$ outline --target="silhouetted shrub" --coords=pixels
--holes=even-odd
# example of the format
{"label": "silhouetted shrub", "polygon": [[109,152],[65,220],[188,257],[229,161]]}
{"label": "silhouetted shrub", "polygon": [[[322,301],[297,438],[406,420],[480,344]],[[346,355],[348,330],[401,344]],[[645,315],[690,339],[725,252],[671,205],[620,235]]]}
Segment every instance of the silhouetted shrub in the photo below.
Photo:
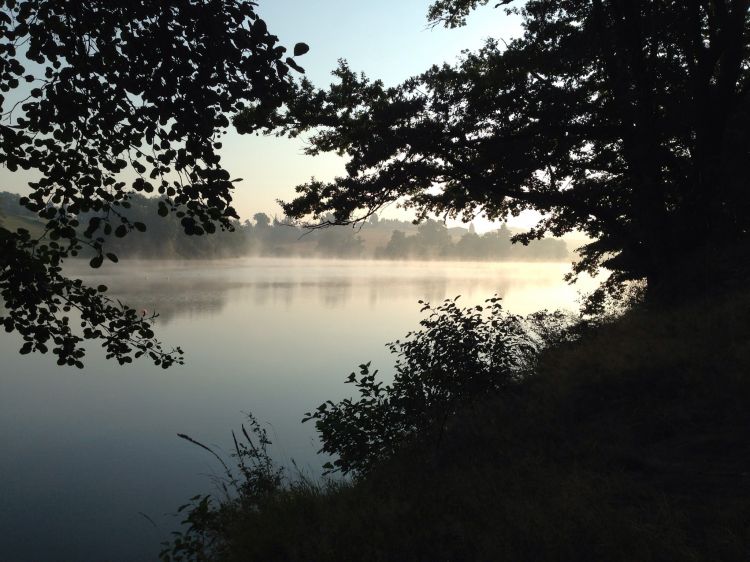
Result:
{"label": "silhouetted shrub", "polygon": [[439,439],[447,419],[461,406],[511,385],[529,372],[539,349],[563,337],[572,322],[565,314],[541,312],[525,318],[504,311],[499,296],[487,300],[484,306],[460,308],[455,297],[434,308],[420,300],[427,317],[420,322],[422,328],[388,345],[397,358],[393,382],[385,385],[368,363],[359,366],[359,373],[351,373],[346,381],[357,388],[360,398],[324,403],[311,413],[307,413],[303,421],[314,420],[323,444],[321,451],[337,457],[323,467],[329,472],[363,474],[374,465],[393,455],[411,436],[434,430]]}

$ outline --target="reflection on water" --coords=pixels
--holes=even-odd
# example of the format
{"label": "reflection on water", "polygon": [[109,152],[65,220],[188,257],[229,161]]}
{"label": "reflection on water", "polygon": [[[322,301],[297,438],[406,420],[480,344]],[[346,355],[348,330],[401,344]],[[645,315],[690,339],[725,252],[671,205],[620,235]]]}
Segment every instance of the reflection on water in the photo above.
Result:
{"label": "reflection on water", "polygon": [[[580,285],[571,288],[562,283],[562,277],[570,266],[563,263],[410,262],[317,260],[295,260],[275,258],[252,258],[217,262],[165,262],[133,261],[108,270],[92,270],[82,264],[75,264],[67,271],[93,285],[103,283],[110,287],[110,294],[137,309],[157,310],[160,324],[165,325],[180,317],[200,317],[220,314],[229,301],[248,301],[263,307],[293,307],[296,302],[316,300],[323,308],[343,308],[355,301],[357,307],[367,306],[371,308],[394,299],[438,301],[461,293],[464,302],[473,302],[497,294],[503,296],[507,307],[518,313],[525,313],[544,308],[576,308]],[[584,289],[590,288],[592,283],[584,283]]]}
{"label": "reflection on water", "polygon": [[420,318],[418,299],[437,301],[460,294],[464,305],[480,302],[498,292],[508,309],[520,313],[555,307],[575,308],[578,288],[562,283],[567,264],[515,264],[244,259],[218,262],[122,262],[117,266],[92,271],[85,263],[71,264],[67,273],[80,276],[92,285],[107,284],[111,294],[136,308],[159,311],[157,336],[168,346],[181,345],[186,351],[186,365],[165,371],[144,362],[121,368],[92,348],[83,371],[55,367],[52,357],[18,355],[19,339],[13,335],[0,338],[0,505],[0,559],[17,561],[90,560],[151,560],[178,520],[167,515],[194,494],[213,491],[207,474],[217,473],[217,465],[205,452],[175,437],[182,432],[225,451],[231,449],[230,430],[238,427],[248,409],[270,425],[277,459],[288,464],[290,457],[316,474],[321,463],[313,426],[300,424],[301,415],[327,399],[338,400],[352,394],[343,380],[359,364],[368,360],[388,378],[393,362],[384,344],[415,328]]}

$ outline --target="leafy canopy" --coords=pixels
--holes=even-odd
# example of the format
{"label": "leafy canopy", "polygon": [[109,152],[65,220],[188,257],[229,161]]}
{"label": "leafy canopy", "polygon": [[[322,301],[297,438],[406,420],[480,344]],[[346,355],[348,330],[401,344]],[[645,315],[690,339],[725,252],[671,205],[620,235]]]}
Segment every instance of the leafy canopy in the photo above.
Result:
{"label": "leafy canopy", "polygon": [[[417,211],[420,219],[432,214],[470,219],[480,213],[495,220],[530,209],[543,213],[543,220],[516,240],[522,241],[579,230],[596,240],[585,247],[573,273],[592,272],[603,266],[612,271],[611,287],[629,280],[646,279],[650,288],[670,291],[685,280],[679,265],[688,248],[701,251],[708,262],[718,246],[744,238],[750,226],[747,168],[750,146],[750,59],[748,53],[748,0],[503,0],[497,5],[522,17],[524,35],[507,43],[490,38],[479,52],[467,52],[456,65],[439,64],[393,88],[353,72],[344,61],[334,73],[337,81],[324,91],[302,80],[284,112],[275,116],[275,130],[293,135],[312,133],[308,153],[337,152],[348,157],[345,175],[330,182],[312,181],[297,188],[298,197],[284,206],[289,216],[318,218],[331,211],[339,223],[362,219],[393,200]],[[468,12],[486,0],[438,0],[428,11],[432,22],[452,27],[462,25]],[[263,126],[256,113],[243,113],[236,121],[241,130],[257,130]]]}
{"label": "leafy canopy", "polygon": [[[189,0],[108,2],[103,0],[39,1],[6,0],[0,3],[0,164],[11,170],[32,170],[31,193],[21,203],[46,221],[42,237],[0,228],[0,289],[5,305],[0,321],[8,332],[18,330],[25,340],[22,352],[54,350],[60,364],[82,366],[83,339],[100,340],[109,356],[123,363],[146,353],[165,368],[180,358],[180,349],[163,352],[146,319],[100,292],[64,276],[61,266],[65,259],[84,252],[93,268],[100,267],[106,258],[116,263],[118,256],[105,250],[108,236],[122,237],[146,229],[146,224],[128,219],[128,199],[133,192],[156,193],[160,198],[158,215],[177,214],[187,235],[198,235],[231,228],[233,180],[220,162],[221,135],[230,123],[227,115],[252,107],[278,107],[287,87],[289,67],[302,71],[255,12],[255,3],[244,0]],[[83,332],[72,329],[68,311],[78,310]],[[297,44],[294,56],[306,53],[307,45]]]}

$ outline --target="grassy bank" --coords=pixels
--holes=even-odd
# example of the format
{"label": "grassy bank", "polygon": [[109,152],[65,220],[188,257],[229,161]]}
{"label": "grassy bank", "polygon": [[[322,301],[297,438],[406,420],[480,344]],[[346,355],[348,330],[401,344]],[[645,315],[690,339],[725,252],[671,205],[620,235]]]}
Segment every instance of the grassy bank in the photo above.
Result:
{"label": "grassy bank", "polygon": [[709,560],[746,560],[750,549],[750,324],[750,298],[743,295],[656,312],[636,309],[614,323],[592,330],[579,340],[544,352],[534,375],[512,389],[468,407],[451,419],[439,441],[425,436],[353,484],[323,485],[300,483],[268,495],[251,507],[229,502],[211,517],[210,534],[221,546],[218,558],[224,560]]}

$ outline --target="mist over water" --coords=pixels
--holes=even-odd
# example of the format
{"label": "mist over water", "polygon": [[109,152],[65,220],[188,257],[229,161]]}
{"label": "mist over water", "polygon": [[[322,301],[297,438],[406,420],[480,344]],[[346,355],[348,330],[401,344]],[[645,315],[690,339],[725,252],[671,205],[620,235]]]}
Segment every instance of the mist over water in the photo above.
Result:
{"label": "mist over water", "polygon": [[[165,371],[140,361],[128,367],[116,366],[95,349],[89,353],[84,371],[56,367],[51,356],[18,356],[19,340],[12,335],[0,339],[3,362],[0,372],[0,550],[7,560],[151,560],[178,520],[168,514],[194,494],[215,492],[208,474],[218,474],[220,467],[206,452],[175,437],[182,432],[229,454],[232,431],[243,422],[243,411],[250,411],[268,425],[277,459],[286,465],[292,459],[315,475],[323,461],[314,454],[318,447],[311,424],[300,425],[302,414],[327,399],[336,400],[352,394],[343,380],[358,364],[369,361],[388,377],[393,362],[384,345],[419,326],[419,299],[435,302],[461,294],[462,305],[476,304],[497,293],[511,312],[527,313],[546,308],[577,309],[578,291],[594,288],[590,279],[571,287],[561,279],[570,266],[564,263],[515,263],[347,261],[249,258],[223,261],[129,262],[97,271],[75,263],[67,271],[93,285],[107,284],[111,295],[138,309],[157,310],[156,333],[167,345],[181,345],[186,352],[186,365]],[[43,543],[34,539],[43,528],[46,537]]]}
{"label": "mist over water", "polygon": [[158,324],[165,325],[182,316],[220,314],[229,301],[249,301],[259,306],[287,307],[301,303],[317,302],[321,307],[333,309],[353,305],[355,309],[388,306],[395,301],[409,301],[417,308],[417,300],[435,301],[460,295],[462,303],[473,304],[497,293],[502,296],[506,307],[516,313],[523,314],[546,308],[576,309],[579,292],[590,290],[594,285],[587,280],[573,286],[564,283],[561,278],[569,269],[569,264],[561,262],[518,262],[374,261],[323,259],[259,258],[175,261],[134,260],[93,271],[81,262],[65,269],[68,274],[82,278],[92,285],[104,283],[109,286],[111,295],[138,309],[156,310],[159,314]]}

